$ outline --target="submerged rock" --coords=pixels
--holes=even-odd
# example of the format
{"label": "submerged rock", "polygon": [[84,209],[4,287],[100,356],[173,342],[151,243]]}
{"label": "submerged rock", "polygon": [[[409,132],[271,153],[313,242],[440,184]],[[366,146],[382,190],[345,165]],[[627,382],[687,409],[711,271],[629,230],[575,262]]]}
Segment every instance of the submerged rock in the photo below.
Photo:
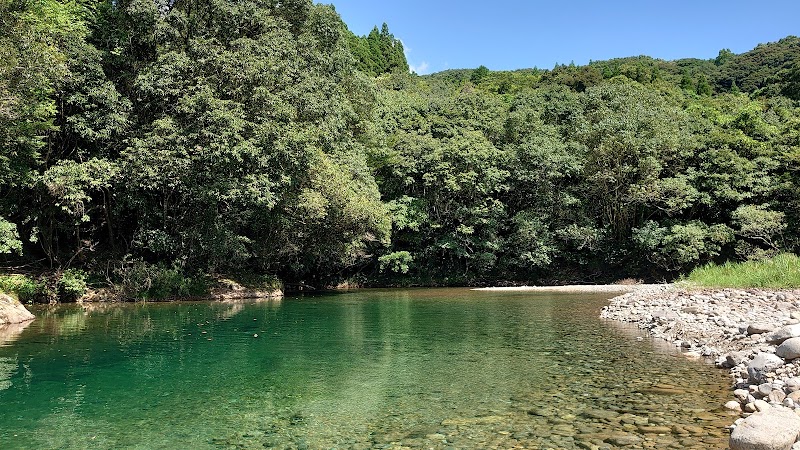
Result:
{"label": "submerged rock", "polygon": [[800,418],[791,410],[775,407],[761,412],[755,413],[743,420],[732,432],[729,443],[731,450],[790,450],[800,435]]}

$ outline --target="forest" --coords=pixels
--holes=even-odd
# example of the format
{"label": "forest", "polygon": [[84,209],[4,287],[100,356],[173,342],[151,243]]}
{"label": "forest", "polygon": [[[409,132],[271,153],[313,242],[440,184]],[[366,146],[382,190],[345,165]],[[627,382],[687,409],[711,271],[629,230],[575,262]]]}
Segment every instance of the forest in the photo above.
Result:
{"label": "forest", "polygon": [[401,43],[385,24],[363,37],[350,32],[333,7],[307,0],[0,0],[0,263],[5,273],[21,273],[58,287],[53,295],[67,296],[73,284],[115,285],[130,298],[164,298],[195,295],[217,276],[236,274],[310,287],[597,282],[634,278],[667,282],[708,261],[746,261],[799,251],[800,233],[800,38],[790,36],[737,55],[723,48],[715,59],[666,61],[643,56],[504,72],[481,67],[420,76],[410,73]]}

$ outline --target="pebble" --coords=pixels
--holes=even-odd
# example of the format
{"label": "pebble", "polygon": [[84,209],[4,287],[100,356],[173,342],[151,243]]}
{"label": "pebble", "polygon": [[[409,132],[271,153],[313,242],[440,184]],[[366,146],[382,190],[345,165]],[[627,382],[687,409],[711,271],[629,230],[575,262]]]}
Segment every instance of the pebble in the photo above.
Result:
{"label": "pebble", "polygon": [[[769,291],[758,289],[708,289],[691,291],[673,286],[657,290],[641,290],[615,297],[600,315],[604,318],[633,323],[655,337],[673,343],[691,357],[701,356],[712,359],[718,367],[728,369],[734,384],[733,399],[724,405],[725,410],[750,414],[767,414],[775,408],[800,413],[800,320],[800,290]],[[676,427],[672,430],[677,436],[687,433],[686,427]],[[645,448],[678,448],[673,446],[645,446]],[[758,425],[760,421],[750,421],[747,426]],[[742,423],[740,418],[733,428]]]}

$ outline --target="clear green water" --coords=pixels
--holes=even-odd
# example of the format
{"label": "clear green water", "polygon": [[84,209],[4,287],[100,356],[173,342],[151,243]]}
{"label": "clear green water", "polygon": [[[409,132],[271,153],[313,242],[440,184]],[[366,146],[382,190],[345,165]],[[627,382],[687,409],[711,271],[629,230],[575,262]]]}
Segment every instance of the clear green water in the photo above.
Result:
{"label": "clear green water", "polygon": [[717,409],[728,399],[726,374],[708,365],[688,360],[647,339],[636,340],[637,332],[597,318],[608,296],[533,295],[521,293],[482,293],[459,289],[371,291],[237,304],[210,303],[62,306],[35,309],[38,318],[23,330],[0,333],[0,448],[343,448],[617,448],[724,448],[727,440],[723,427],[734,420]]}

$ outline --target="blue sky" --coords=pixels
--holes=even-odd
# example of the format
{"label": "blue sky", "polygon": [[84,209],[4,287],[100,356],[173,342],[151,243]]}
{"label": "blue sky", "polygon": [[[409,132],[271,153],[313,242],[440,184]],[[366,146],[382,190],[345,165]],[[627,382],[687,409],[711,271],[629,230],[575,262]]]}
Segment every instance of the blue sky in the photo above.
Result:
{"label": "blue sky", "polygon": [[333,3],[350,30],[359,35],[365,35],[375,26],[386,22],[395,36],[403,41],[410,64],[420,75],[455,68],[473,68],[484,65],[495,71],[535,67],[551,68],[557,63],[585,64],[592,60],[641,55],[665,59],[691,57],[713,59],[721,48],[729,48],[736,53],[744,52],[763,42],[775,41],[788,35],[800,35],[800,0],[734,0],[608,1],[596,0],[544,1],[498,0],[489,1],[421,0],[384,1],[378,0],[326,0],[318,3]]}

